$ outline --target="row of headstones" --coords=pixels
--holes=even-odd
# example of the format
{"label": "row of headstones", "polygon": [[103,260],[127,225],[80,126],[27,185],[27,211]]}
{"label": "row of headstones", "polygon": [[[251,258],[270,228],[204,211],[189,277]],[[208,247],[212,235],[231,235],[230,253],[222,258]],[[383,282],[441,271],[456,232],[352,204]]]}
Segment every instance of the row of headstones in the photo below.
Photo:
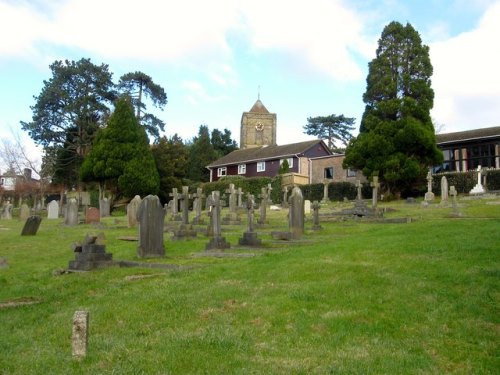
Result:
{"label": "row of headstones", "polygon": [[[139,227],[139,236],[138,257],[160,257],[165,255],[165,249],[163,240],[164,226],[164,221],[166,210],[161,204],[157,196],[149,195],[138,203],[140,198],[136,197],[136,201],[132,206],[129,204],[127,216],[133,215],[136,206],[135,216]],[[221,203],[219,191],[213,191],[207,199],[207,203],[210,221],[208,233],[211,238],[209,242],[206,246],[206,250],[230,248],[230,244],[222,236]],[[288,237],[292,239],[300,238],[304,231],[304,201],[301,190],[296,186],[292,191],[291,195],[288,201],[289,205],[289,231]],[[255,202],[253,194],[247,194],[246,207],[248,219],[248,225],[247,230],[239,241],[240,245],[258,246],[261,242],[257,237],[254,227],[254,214]],[[187,199],[187,192],[183,191],[181,199]],[[183,205],[183,216],[187,209],[187,204]],[[316,201],[315,209],[319,209],[319,205]],[[316,218],[320,215],[315,215]],[[187,224],[185,220],[183,223]]]}

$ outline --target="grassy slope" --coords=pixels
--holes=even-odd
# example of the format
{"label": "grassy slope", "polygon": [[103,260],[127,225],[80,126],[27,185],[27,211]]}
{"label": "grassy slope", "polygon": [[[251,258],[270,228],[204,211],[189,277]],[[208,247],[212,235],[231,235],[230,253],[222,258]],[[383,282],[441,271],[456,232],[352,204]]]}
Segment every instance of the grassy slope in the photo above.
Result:
{"label": "grassy slope", "polygon": [[[496,373],[500,367],[499,351],[500,207],[480,200],[464,202],[462,219],[447,219],[451,209],[433,208],[425,209],[400,203],[387,204],[397,210],[392,216],[408,215],[418,220],[409,224],[373,224],[353,222],[322,223],[324,229],[317,233],[307,232],[302,241],[276,245],[264,229],[260,235],[268,246],[265,251],[233,250],[258,255],[250,258],[216,258],[198,257],[207,242],[206,238],[182,242],[166,241],[167,257],[160,262],[189,265],[189,270],[167,271],[138,268],[117,268],[53,276],[53,270],[66,267],[73,256],[68,246],[88,232],[98,232],[89,226],[67,228],[54,221],[43,220],[37,237],[20,237],[21,225],[17,220],[0,222],[7,230],[0,230],[0,256],[8,259],[10,268],[0,270],[0,302],[22,299],[40,300],[38,304],[0,309],[0,372],[6,374],[49,373],[53,374],[80,373],[281,373],[286,374],[343,373]],[[91,331],[88,356],[80,363],[71,359],[71,321],[74,310],[89,310]],[[113,219],[108,219],[107,249],[117,259],[135,259],[135,243],[116,240],[119,235],[135,235],[134,229],[114,228]],[[281,227],[285,212],[269,213],[272,227]],[[243,226],[224,233],[233,246],[243,230]],[[153,275],[145,278],[129,277],[137,275]]]}

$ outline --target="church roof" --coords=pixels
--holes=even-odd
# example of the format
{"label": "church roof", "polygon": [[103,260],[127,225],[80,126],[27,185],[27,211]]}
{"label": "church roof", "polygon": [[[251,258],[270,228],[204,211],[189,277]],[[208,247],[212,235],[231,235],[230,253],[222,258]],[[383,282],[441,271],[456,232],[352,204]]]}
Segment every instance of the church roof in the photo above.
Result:
{"label": "church roof", "polygon": [[[265,146],[242,149],[234,151],[228,154],[208,165],[207,167],[216,167],[235,164],[239,164],[258,161],[290,157],[296,155],[301,155],[319,143],[325,143],[321,140],[316,139],[308,141],[277,146],[278,145],[270,146]],[[325,145],[325,149],[328,150],[328,149]]]}
{"label": "church roof", "polygon": [[500,137],[500,126],[498,127],[493,127],[476,129],[451,133],[439,134],[436,135],[437,143],[438,144],[450,143],[460,141],[469,141],[494,137]]}
{"label": "church roof", "polygon": [[254,113],[269,114],[269,112],[267,109],[260,100],[261,99],[258,99],[250,110],[249,112]]}

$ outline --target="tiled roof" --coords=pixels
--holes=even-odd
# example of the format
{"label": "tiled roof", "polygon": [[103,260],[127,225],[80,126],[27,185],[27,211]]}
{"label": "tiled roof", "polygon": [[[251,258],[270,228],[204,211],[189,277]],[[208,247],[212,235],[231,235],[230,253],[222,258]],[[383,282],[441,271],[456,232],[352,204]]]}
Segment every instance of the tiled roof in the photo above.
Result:
{"label": "tiled roof", "polygon": [[278,146],[266,146],[243,149],[234,151],[228,154],[208,165],[207,167],[211,167],[245,163],[246,162],[265,160],[289,157],[302,154],[318,143],[323,141],[316,139],[318,140],[314,140]]}
{"label": "tiled roof", "polygon": [[254,113],[269,114],[269,112],[267,109],[260,100],[257,100],[249,112]]}
{"label": "tiled roof", "polygon": [[440,134],[436,134],[437,144],[449,143],[453,142],[473,140],[494,137],[500,137],[500,126],[498,127],[493,127],[476,129],[450,133]]}

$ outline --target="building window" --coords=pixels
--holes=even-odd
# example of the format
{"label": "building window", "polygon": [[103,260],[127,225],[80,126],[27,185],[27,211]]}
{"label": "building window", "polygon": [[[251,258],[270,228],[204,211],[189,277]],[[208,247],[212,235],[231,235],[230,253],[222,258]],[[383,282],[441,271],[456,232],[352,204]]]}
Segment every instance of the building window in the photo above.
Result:
{"label": "building window", "polygon": [[261,172],[265,171],[265,162],[258,162],[257,165],[257,172]]}
{"label": "building window", "polygon": [[287,159],[281,159],[280,161],[280,165],[282,165],[284,161],[285,160],[287,160],[288,164],[290,169],[293,168],[293,160],[295,159],[291,158],[287,158]]}
{"label": "building window", "polygon": [[238,174],[246,174],[246,164],[241,164],[239,165],[238,166]]}
{"label": "building window", "polygon": [[347,171],[347,177],[356,177],[356,170],[353,170],[348,168]]}
{"label": "building window", "polygon": [[219,177],[226,176],[227,174],[227,167],[222,167],[218,168],[217,172],[217,176]]}
{"label": "building window", "polygon": [[334,170],[333,167],[326,167],[328,168],[324,168],[324,178],[327,179],[333,179],[334,174]]}

